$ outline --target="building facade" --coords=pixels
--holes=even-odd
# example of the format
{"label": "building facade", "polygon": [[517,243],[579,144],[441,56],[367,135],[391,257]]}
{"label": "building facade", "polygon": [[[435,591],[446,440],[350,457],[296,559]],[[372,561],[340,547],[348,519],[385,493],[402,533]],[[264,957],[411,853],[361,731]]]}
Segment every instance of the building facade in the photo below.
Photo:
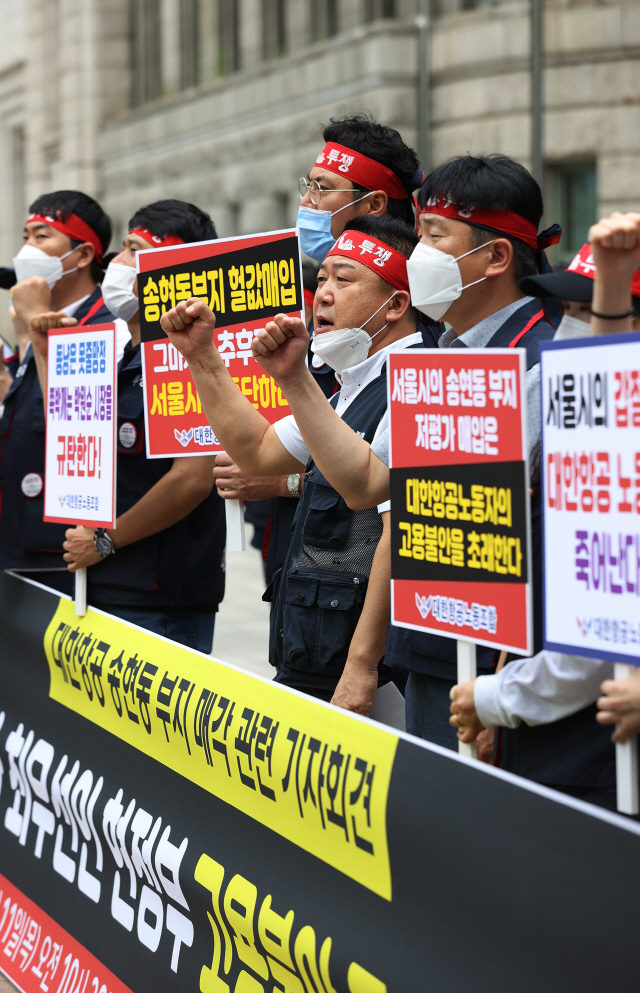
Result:
{"label": "building facade", "polygon": [[[418,144],[418,0],[0,0],[0,266],[15,254],[28,202],[47,189],[78,187],[96,196],[114,218],[114,247],[120,244],[129,217],[140,205],[162,197],[186,198],[211,212],[221,236],[292,225],[298,208],[297,177],[307,172],[321,145],[321,124],[333,116],[364,110],[398,128],[409,143]],[[545,187],[548,221],[559,219],[566,227],[564,257],[572,255],[596,216],[614,210],[640,210],[640,6],[636,0],[544,0]],[[431,0],[428,46],[431,165],[461,152],[502,152],[531,163],[530,0]]]}

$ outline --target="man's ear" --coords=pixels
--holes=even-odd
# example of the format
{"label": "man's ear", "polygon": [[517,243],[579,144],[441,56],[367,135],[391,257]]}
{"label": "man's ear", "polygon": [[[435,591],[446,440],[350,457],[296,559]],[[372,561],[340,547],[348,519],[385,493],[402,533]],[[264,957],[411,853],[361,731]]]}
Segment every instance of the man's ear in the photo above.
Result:
{"label": "man's ear", "polygon": [[506,238],[497,238],[489,247],[491,251],[490,260],[486,270],[486,277],[493,277],[501,275],[509,269],[512,263],[514,256],[513,244]]}
{"label": "man's ear", "polygon": [[376,190],[367,196],[362,202],[365,207],[364,213],[374,216],[381,216],[386,213],[388,202],[388,197],[387,193],[381,190]]}
{"label": "man's ear", "polygon": [[410,292],[399,290],[390,302],[386,317],[386,321],[397,321],[403,318],[407,312],[411,304]]}
{"label": "man's ear", "polygon": [[84,243],[78,247],[78,252],[79,256],[77,264],[78,269],[84,268],[90,265],[95,256],[95,247],[89,243]]}

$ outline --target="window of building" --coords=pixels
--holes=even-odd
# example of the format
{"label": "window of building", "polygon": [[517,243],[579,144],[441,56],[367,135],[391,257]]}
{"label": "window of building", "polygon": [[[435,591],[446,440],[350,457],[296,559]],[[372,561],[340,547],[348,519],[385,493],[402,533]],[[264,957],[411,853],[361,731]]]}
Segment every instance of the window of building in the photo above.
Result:
{"label": "window of building", "polygon": [[262,24],[263,58],[267,60],[282,56],[287,53],[287,0],[262,0]]}
{"label": "window of building", "polygon": [[556,247],[553,253],[554,262],[569,262],[587,240],[589,227],[597,221],[597,198],[596,165],[593,161],[580,163],[561,163],[552,165],[549,169],[550,198],[554,213],[547,215],[551,223],[556,221],[562,225],[564,230],[560,245]]}
{"label": "window of building", "polygon": [[396,0],[364,0],[364,19],[365,23],[372,22],[379,19],[386,18],[396,18]]}
{"label": "window of building", "polygon": [[182,90],[197,85],[200,78],[199,55],[199,0],[180,0],[179,10],[180,22],[180,85]]}
{"label": "window of building", "polygon": [[311,43],[334,36],[338,33],[338,0],[310,0],[310,19]]}
{"label": "window of building", "polygon": [[240,70],[240,40],[239,5],[238,0],[218,0],[218,37],[219,41],[218,56],[218,74],[223,76],[236,71]]}
{"label": "window of building", "polygon": [[471,10],[491,6],[495,6],[498,2],[498,0],[461,0],[461,8],[464,10]]}
{"label": "window of building", "polygon": [[160,4],[155,0],[129,0],[131,84],[131,104],[135,107],[160,97],[162,88],[161,64]]}

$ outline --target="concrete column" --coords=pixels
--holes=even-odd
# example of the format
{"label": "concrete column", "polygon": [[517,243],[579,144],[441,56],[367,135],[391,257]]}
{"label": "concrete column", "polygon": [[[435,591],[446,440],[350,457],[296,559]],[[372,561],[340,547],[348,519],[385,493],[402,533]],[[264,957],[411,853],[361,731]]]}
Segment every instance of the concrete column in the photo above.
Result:
{"label": "concrete column", "polygon": [[217,69],[218,47],[218,19],[217,0],[200,0],[200,39],[201,79],[203,83],[208,81],[215,77]]}
{"label": "concrete column", "polygon": [[180,88],[180,61],[181,55],[180,32],[179,0],[160,0],[161,12],[161,23],[162,83],[162,89],[163,95],[176,93]]}
{"label": "concrete column", "polygon": [[338,28],[339,32],[347,31],[360,25],[363,23],[363,0],[340,0],[338,7],[339,11],[338,20]]}
{"label": "concrete column", "polygon": [[240,56],[240,68],[244,70],[262,61],[262,5],[261,0],[236,0],[239,6]]}

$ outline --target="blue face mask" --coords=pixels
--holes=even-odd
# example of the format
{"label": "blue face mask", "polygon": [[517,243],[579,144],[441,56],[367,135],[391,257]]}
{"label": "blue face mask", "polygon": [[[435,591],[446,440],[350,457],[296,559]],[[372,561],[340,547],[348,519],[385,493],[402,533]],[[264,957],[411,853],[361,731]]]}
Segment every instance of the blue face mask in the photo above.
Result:
{"label": "blue face mask", "polygon": [[327,255],[334,245],[336,240],[331,231],[331,225],[332,217],[347,207],[351,206],[370,195],[369,192],[358,200],[346,205],[333,213],[323,210],[300,206],[298,212],[296,226],[299,230],[301,248],[304,253],[319,263],[323,263]]}

